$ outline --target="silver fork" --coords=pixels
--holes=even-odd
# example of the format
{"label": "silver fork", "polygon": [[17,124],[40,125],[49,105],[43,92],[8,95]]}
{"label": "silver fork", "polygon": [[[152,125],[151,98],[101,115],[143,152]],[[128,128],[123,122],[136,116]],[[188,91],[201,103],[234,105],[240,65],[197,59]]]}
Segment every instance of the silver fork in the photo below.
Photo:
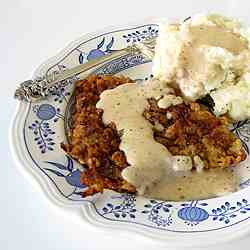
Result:
{"label": "silver fork", "polygon": [[156,38],[145,38],[142,42],[133,44],[123,49],[115,51],[113,53],[104,56],[100,58],[94,59],[90,61],[70,69],[66,69],[66,70],[56,75],[54,74],[49,75],[31,80],[23,81],[17,89],[16,89],[14,97],[19,100],[23,101],[34,102],[46,98],[56,92],[60,88],[66,86],[70,82],[70,78],[74,77],[81,73],[88,71],[94,68],[99,65],[106,63],[117,58],[129,55],[135,55],[142,54],[144,57],[152,59],[154,54],[154,50],[156,41]]}

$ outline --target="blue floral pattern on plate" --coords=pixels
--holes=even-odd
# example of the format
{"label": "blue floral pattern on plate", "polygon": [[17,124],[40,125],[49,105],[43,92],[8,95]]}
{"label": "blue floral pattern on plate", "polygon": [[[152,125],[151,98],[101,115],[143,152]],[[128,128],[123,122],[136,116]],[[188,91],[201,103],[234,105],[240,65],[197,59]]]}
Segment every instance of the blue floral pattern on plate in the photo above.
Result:
{"label": "blue floral pattern on plate", "polygon": [[[32,167],[37,171],[39,175],[53,183],[49,191],[59,193],[61,197],[73,203],[84,205],[86,203],[91,204],[94,213],[101,218],[118,222],[125,222],[139,225],[152,229],[183,233],[206,232],[222,229],[248,220],[250,212],[249,193],[250,179],[249,160],[237,168],[242,176],[239,195],[227,196],[203,201],[171,202],[161,201],[139,197],[129,194],[119,194],[108,191],[98,197],[82,198],[81,193],[86,187],[80,181],[80,173],[84,168],[63,153],[60,147],[60,143],[65,140],[64,129],[64,112],[74,85],[70,84],[60,90],[48,100],[35,104],[30,103],[28,109],[23,126],[23,142],[25,146],[26,153],[33,163]],[[132,42],[137,42],[151,36],[158,36],[158,26],[154,24],[147,24],[138,27],[108,32],[83,40],[72,47],[66,53],[53,63],[48,63],[43,71],[51,73],[60,71],[99,57],[123,47]],[[146,60],[141,55],[129,56],[117,59],[98,68],[93,72],[100,74],[108,73],[110,74],[123,73],[135,79],[148,79],[152,77],[150,73],[151,62]],[[235,123],[232,129],[244,144],[245,149],[249,154],[250,121]]]}

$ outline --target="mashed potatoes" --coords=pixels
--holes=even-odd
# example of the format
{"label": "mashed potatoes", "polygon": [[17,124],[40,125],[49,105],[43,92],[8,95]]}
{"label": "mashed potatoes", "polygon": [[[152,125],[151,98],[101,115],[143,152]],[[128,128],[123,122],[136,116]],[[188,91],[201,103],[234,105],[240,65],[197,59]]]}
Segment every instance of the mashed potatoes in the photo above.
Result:
{"label": "mashed potatoes", "polygon": [[161,24],[160,29],[159,37],[157,41],[153,67],[153,72],[155,77],[161,80],[169,82],[169,84],[178,88],[186,100],[193,101],[202,97],[210,93],[215,103],[215,114],[219,115],[227,113],[235,120],[242,120],[250,117],[249,107],[250,85],[250,49],[249,43],[250,39],[249,30],[243,27],[241,23],[235,19],[232,19],[217,15],[197,15],[181,24]]}

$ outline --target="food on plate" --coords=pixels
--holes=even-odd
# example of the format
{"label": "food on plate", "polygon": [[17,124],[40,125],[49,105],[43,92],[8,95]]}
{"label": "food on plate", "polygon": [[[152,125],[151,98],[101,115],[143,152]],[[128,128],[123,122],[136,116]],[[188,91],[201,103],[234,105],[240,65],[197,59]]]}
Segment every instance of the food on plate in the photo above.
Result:
{"label": "food on plate", "polygon": [[[93,75],[76,83],[75,96],[75,111],[73,115],[73,126],[68,143],[62,144],[62,148],[72,157],[85,166],[85,170],[81,174],[81,181],[89,187],[82,196],[90,195],[109,189],[121,192],[128,192],[155,198],[176,200],[208,198],[236,191],[239,185],[239,181],[231,168],[246,159],[246,154],[240,140],[229,129],[229,122],[250,118],[250,67],[249,32],[238,21],[217,15],[197,15],[179,24],[173,24],[163,23],[160,28],[160,33],[157,41],[153,66],[154,78],[146,81],[136,82],[123,76]],[[209,108],[203,103],[212,104]]]}
{"label": "food on plate", "polygon": [[210,93],[210,95],[214,101],[214,104],[213,111],[217,116],[222,115],[226,113],[232,118],[237,121],[240,120],[245,120],[245,119],[250,117],[250,74],[245,76],[249,78],[248,80],[243,80],[236,84],[231,86],[226,86]]}
{"label": "food on plate", "polygon": [[113,123],[106,125],[103,123],[102,118],[103,111],[95,107],[100,98],[100,94],[105,90],[114,88],[124,83],[133,82],[129,79],[124,77],[106,76],[90,76],[88,79],[76,82],[75,93],[75,111],[73,115],[73,128],[70,135],[70,144],[62,144],[62,148],[71,156],[86,167],[86,171],[82,172],[81,177],[82,182],[89,186],[88,190],[85,191],[84,196],[91,195],[98,192],[102,192],[104,188],[115,190],[119,192],[123,192],[125,191],[134,193],[135,189],[132,185],[126,182],[121,176],[122,170],[128,166],[125,155],[119,148],[120,140],[120,136]]}
{"label": "food on plate", "polygon": [[[240,142],[233,133],[227,129],[227,118],[217,118],[204,107],[197,103],[185,104],[181,97],[175,95],[174,90],[170,88],[163,82],[157,80],[147,81],[139,85],[126,77],[106,76],[92,76],[84,80],[77,82],[75,91],[76,109],[73,116],[74,124],[70,137],[70,143],[61,145],[67,153],[86,167],[86,171],[81,172],[81,181],[89,186],[83,195],[90,195],[108,188],[120,192],[130,192],[163,199],[169,198],[174,200],[194,198],[194,189],[197,198],[208,197],[236,190],[237,182],[231,171],[202,171],[203,167],[207,169],[217,167],[226,168],[232,164],[236,164],[245,159],[245,153]],[[194,184],[184,189],[179,188],[185,184],[185,179]],[[197,172],[202,172],[200,176],[189,173],[193,169]],[[162,187],[171,187],[171,195]],[[207,187],[203,191],[197,193],[198,187]],[[162,179],[167,180],[163,185]],[[165,191],[159,193],[159,189]]]}
{"label": "food on plate", "polygon": [[215,105],[214,111],[216,115],[221,115],[227,113],[233,120],[241,120],[250,118],[250,114],[249,110],[250,104],[250,88],[249,90],[250,82],[250,45],[250,30],[242,25],[238,20],[218,15],[211,14],[209,15],[197,15],[181,23],[177,24],[161,23],[159,35],[157,42],[153,67],[153,72],[155,77],[161,80],[169,82],[173,87],[178,88],[183,96],[188,100],[194,101],[210,93]]}
{"label": "food on plate", "polygon": [[154,133],[154,137],[156,141],[162,144],[174,155],[183,155],[192,157],[195,165],[199,165],[200,158],[204,168],[224,168],[239,163],[245,159],[246,155],[243,149],[240,141],[228,128],[229,126],[227,118],[223,117],[217,118],[205,108],[194,102],[190,104],[181,104],[176,106],[172,106],[167,109],[160,109],[156,104],[155,100],[150,100],[151,103],[150,108],[144,111],[144,116],[153,124],[160,124],[165,128],[158,130],[156,129]]}

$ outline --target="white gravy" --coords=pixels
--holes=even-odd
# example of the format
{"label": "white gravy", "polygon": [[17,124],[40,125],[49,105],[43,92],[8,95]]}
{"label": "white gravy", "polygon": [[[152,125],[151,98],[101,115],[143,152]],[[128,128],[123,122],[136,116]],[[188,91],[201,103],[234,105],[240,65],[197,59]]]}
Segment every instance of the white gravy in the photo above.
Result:
{"label": "white gravy", "polygon": [[186,172],[179,176],[175,177],[174,183],[168,183],[167,179],[163,179],[158,183],[150,189],[146,191],[144,196],[157,199],[178,201],[183,200],[192,200],[205,199],[220,196],[237,191],[239,186],[239,178],[230,168],[226,169],[222,169],[218,168],[218,169],[203,170],[202,172],[198,172],[194,171],[190,172]]}
{"label": "white gravy", "polygon": [[193,174],[189,171],[184,172],[186,175],[191,174],[185,177],[179,172],[174,171],[172,164],[173,160],[172,156],[165,146],[155,141],[153,135],[153,126],[142,116],[143,112],[148,105],[147,99],[152,97],[158,99],[162,96],[164,101],[161,103],[164,108],[181,103],[179,97],[173,96],[173,90],[165,85],[166,83],[155,80],[151,80],[142,84],[132,83],[124,84],[114,89],[104,91],[101,95],[100,100],[96,106],[104,110],[103,117],[103,122],[108,125],[111,121],[115,123],[118,131],[122,131],[120,149],[125,153],[128,163],[131,165],[122,171],[123,178],[136,187],[138,194],[161,199],[168,200],[194,199],[215,196],[224,192],[230,192],[236,188],[235,182],[231,172],[225,171],[218,172],[214,171]]}

